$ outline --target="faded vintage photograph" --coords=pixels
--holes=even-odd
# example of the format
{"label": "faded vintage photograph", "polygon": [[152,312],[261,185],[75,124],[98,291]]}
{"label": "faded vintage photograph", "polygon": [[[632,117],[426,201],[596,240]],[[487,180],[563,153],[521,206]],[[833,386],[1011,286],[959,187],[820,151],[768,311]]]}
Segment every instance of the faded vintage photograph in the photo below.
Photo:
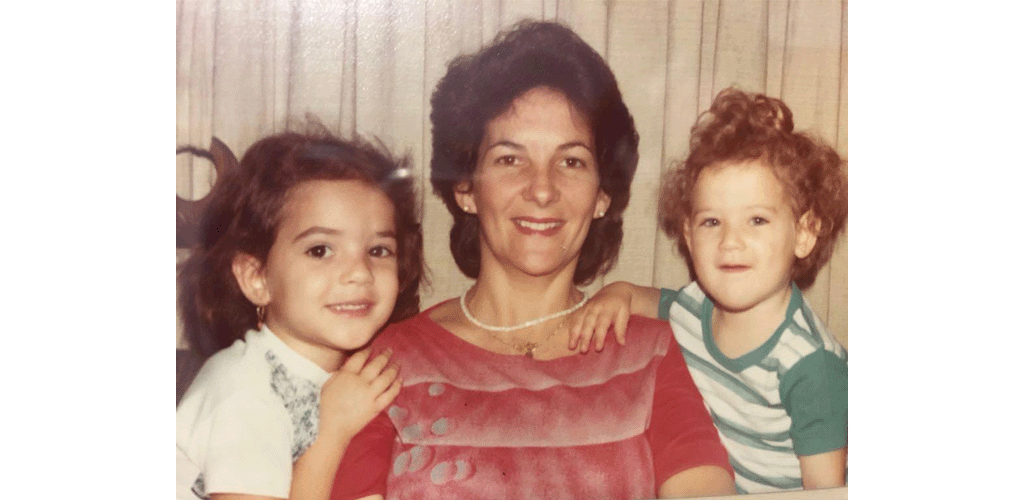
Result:
{"label": "faded vintage photograph", "polygon": [[177,499],[230,495],[278,498],[676,498],[760,494],[767,500],[848,498],[847,5],[846,0],[176,0]]}

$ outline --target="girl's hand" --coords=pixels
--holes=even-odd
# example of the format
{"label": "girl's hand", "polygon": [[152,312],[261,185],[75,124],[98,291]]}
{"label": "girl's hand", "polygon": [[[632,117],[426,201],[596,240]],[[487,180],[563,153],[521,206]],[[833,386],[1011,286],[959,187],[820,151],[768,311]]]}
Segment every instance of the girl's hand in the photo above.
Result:
{"label": "girl's hand", "polygon": [[587,352],[592,339],[595,340],[595,350],[599,352],[603,350],[606,338],[610,327],[614,326],[615,336],[620,345],[624,345],[626,328],[629,318],[632,299],[632,291],[633,285],[623,282],[616,282],[604,287],[591,298],[576,318],[570,330],[569,348],[575,350],[579,344],[580,353]]}
{"label": "girl's hand", "polygon": [[355,353],[326,381],[321,390],[320,411],[320,435],[331,436],[341,441],[349,440],[371,421],[374,417],[395,399],[403,382],[398,376],[398,366],[388,364],[392,353],[390,349],[367,362],[370,353],[367,348]]}

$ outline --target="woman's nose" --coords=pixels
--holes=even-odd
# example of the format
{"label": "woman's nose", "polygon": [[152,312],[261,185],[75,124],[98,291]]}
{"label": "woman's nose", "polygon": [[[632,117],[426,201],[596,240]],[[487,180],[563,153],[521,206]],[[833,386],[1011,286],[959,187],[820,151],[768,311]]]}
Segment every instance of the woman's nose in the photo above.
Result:
{"label": "woman's nose", "polygon": [[553,177],[556,173],[555,169],[544,167],[530,169],[530,183],[527,189],[527,197],[541,206],[545,206],[557,201],[560,193],[554,181]]}

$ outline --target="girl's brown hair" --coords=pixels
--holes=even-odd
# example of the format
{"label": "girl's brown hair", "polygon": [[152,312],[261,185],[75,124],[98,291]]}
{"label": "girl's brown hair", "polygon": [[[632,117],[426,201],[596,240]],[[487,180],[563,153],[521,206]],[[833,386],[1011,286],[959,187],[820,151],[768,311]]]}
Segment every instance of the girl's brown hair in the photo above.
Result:
{"label": "girl's brown hair", "polygon": [[358,138],[341,141],[319,126],[312,132],[302,133],[288,132],[263,138],[249,148],[237,167],[218,180],[212,190],[201,220],[197,244],[179,274],[179,310],[190,348],[205,357],[243,337],[246,331],[255,327],[257,322],[255,308],[242,293],[232,272],[232,261],[240,251],[265,262],[277,234],[283,205],[290,190],[301,182],[317,180],[361,180],[379,188],[393,204],[398,246],[398,266],[399,292],[389,323],[410,317],[419,311],[419,285],[423,275],[422,236],[413,181],[407,158],[396,159],[381,145],[375,145]]}

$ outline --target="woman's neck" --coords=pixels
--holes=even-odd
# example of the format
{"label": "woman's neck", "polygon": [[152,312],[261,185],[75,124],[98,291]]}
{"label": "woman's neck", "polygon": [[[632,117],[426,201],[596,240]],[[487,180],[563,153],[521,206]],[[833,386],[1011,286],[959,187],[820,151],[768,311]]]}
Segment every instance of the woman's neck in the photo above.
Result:
{"label": "woman's neck", "polygon": [[498,326],[508,326],[520,324],[540,317],[570,308],[582,298],[582,294],[574,287],[572,272],[561,272],[557,274],[544,276],[530,276],[519,273],[514,274],[506,273],[502,267],[490,271],[483,269],[476,283],[469,292],[467,299],[467,305],[477,319],[487,324]]}

